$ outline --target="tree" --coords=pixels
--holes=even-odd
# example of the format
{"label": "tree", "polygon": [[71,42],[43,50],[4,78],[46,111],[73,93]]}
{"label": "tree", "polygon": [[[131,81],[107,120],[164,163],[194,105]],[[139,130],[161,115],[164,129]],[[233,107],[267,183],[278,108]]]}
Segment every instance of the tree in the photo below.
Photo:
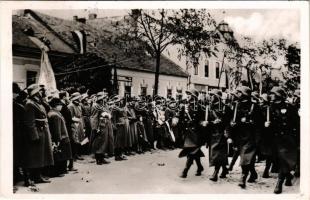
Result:
{"label": "tree", "polygon": [[216,35],[211,30],[206,30],[206,26],[210,25],[215,23],[210,14],[203,9],[198,10],[196,9],[192,9],[170,10],[160,9],[158,10],[132,10],[128,23],[118,25],[119,35],[117,41],[130,46],[130,52],[135,52],[141,55],[145,55],[146,52],[155,59],[155,76],[154,95],[158,95],[158,86],[161,56],[162,52],[170,45],[180,45],[179,51],[179,55],[186,55],[189,59],[189,63],[196,65],[202,52],[209,55],[214,54],[214,51],[210,49],[216,41]]}

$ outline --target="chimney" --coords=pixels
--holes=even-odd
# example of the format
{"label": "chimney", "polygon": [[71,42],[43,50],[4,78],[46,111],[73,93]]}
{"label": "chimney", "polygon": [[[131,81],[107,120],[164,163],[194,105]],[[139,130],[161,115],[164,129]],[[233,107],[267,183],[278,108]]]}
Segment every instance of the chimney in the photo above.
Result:
{"label": "chimney", "polygon": [[73,21],[77,21],[78,20],[78,16],[74,15],[76,16],[73,16]]}
{"label": "chimney", "polygon": [[92,20],[97,18],[97,14],[93,13],[90,13],[88,17],[90,21],[91,20]]}

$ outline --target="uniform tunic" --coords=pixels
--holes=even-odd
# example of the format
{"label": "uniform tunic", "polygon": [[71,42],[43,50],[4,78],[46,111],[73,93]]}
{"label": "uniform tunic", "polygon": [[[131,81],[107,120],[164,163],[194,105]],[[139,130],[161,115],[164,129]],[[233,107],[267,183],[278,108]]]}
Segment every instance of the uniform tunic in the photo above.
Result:
{"label": "uniform tunic", "polygon": [[114,153],[112,152],[111,151],[111,146],[115,147],[114,146],[114,140],[112,140],[110,136],[113,134],[113,130],[109,119],[106,119],[108,120],[104,123],[105,122],[99,122],[99,127],[95,134],[92,145],[92,152],[96,154],[103,154],[107,152],[110,154]]}
{"label": "uniform tunic", "polygon": [[271,122],[270,127],[274,135],[277,158],[278,158],[279,170],[280,173],[287,173],[294,169],[296,165],[297,161],[297,136],[297,132],[299,125],[298,118],[298,114],[296,110],[290,105],[286,103],[282,103],[278,104],[273,104],[271,107],[271,117],[270,115]]}
{"label": "uniform tunic", "polygon": [[72,158],[71,146],[69,137],[65,123],[65,121],[61,113],[55,110],[51,109],[48,114],[48,118],[50,130],[53,142],[58,143],[59,141],[59,145],[58,149],[62,152],[56,153],[54,153],[54,158],[55,162],[58,161],[63,161],[68,160]]}
{"label": "uniform tunic", "polygon": [[203,133],[200,124],[204,119],[203,117],[203,113],[202,109],[193,102],[188,107],[188,111],[187,113],[185,107],[182,108],[180,114],[180,118],[179,120],[181,124],[183,133],[184,135],[184,143],[183,148],[179,155],[179,157],[189,156],[190,155],[200,157],[204,157],[204,155],[200,148],[204,143],[204,141],[200,138],[203,138]]}
{"label": "uniform tunic", "polygon": [[115,148],[122,148],[126,147],[129,134],[128,133],[129,129],[129,125],[127,117],[127,113],[124,108],[118,108],[112,111],[112,122],[114,126],[114,140]]}
{"label": "uniform tunic", "polygon": [[[227,165],[228,163],[228,157],[227,152],[228,154],[227,138],[225,135],[225,133],[230,122],[228,119],[229,119],[231,115],[230,111],[228,107],[219,108],[217,103],[216,105],[213,105],[209,111],[208,118],[209,123],[207,126],[206,130],[209,135],[209,164],[210,166],[214,166]],[[216,119],[222,120],[220,122],[220,123],[215,124],[212,122]]]}
{"label": "uniform tunic", "polygon": [[254,122],[255,115],[257,115],[257,111],[252,105],[251,101],[242,101],[238,103],[238,108],[236,118],[236,124],[233,131],[232,130],[233,136],[232,134],[233,139],[235,142],[235,144],[240,152],[240,165],[243,166],[251,164],[254,164],[255,160],[256,148],[256,137],[258,129],[257,128]]}
{"label": "uniform tunic", "polygon": [[83,117],[82,113],[81,106],[77,106],[72,103],[68,105],[68,109],[70,110],[72,117],[72,118],[75,117],[80,119],[79,124],[76,128],[76,131],[72,132],[73,138],[76,138],[78,143],[82,142],[83,141],[85,137],[84,132],[84,124]]}
{"label": "uniform tunic", "polygon": [[49,129],[46,111],[42,104],[31,99],[29,99],[25,106],[25,151],[24,149],[25,156],[25,168],[40,168],[53,165],[54,161],[52,149],[52,145],[51,136]]}

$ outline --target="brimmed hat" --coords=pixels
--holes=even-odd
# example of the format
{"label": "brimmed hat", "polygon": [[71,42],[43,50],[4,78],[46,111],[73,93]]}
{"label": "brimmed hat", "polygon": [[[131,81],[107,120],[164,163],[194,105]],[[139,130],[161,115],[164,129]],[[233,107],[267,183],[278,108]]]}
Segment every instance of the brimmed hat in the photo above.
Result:
{"label": "brimmed hat", "polygon": [[269,97],[268,94],[264,93],[263,93],[260,98],[262,101],[267,102],[269,101]]}
{"label": "brimmed hat", "polygon": [[186,94],[191,95],[197,98],[198,98],[199,94],[199,92],[195,89],[190,89],[192,90],[188,90],[187,89]]}
{"label": "brimmed hat", "polygon": [[217,89],[214,89],[209,92],[210,95],[214,95],[218,97],[219,98],[223,97],[222,96],[222,92],[221,91]]}
{"label": "brimmed hat", "polygon": [[251,89],[249,87],[245,86],[241,86],[236,89],[237,92],[241,92],[242,94],[246,96],[250,96],[251,94]]}
{"label": "brimmed hat", "polygon": [[72,94],[70,100],[73,101],[77,100],[81,98],[81,94],[78,92],[76,92]]}
{"label": "brimmed hat", "polygon": [[41,89],[38,84],[33,84],[29,86],[28,85],[27,91],[29,96],[32,96],[38,93]]}
{"label": "brimmed hat", "polygon": [[63,105],[63,104],[59,98],[55,97],[53,97],[49,102],[50,106],[53,107],[57,106],[58,105]]}
{"label": "brimmed hat", "polygon": [[280,97],[286,98],[286,93],[284,89],[280,87],[276,86],[272,88],[270,92],[271,93],[272,93]]}
{"label": "brimmed hat", "polygon": [[103,112],[102,111],[101,116],[105,118],[110,118],[110,114],[107,112]]}
{"label": "brimmed hat", "polygon": [[85,93],[81,95],[81,100],[86,100],[84,99],[88,98],[88,95],[89,94]]}
{"label": "brimmed hat", "polygon": [[259,101],[259,93],[257,91],[253,91],[251,94],[251,96],[253,99],[254,100]]}
{"label": "brimmed hat", "polygon": [[300,97],[300,89],[296,89],[294,92],[294,96],[299,97]]}
{"label": "brimmed hat", "polygon": [[80,122],[80,119],[76,117],[73,117],[72,120],[75,124],[76,123]]}
{"label": "brimmed hat", "polygon": [[169,101],[167,105],[168,107],[168,108],[172,109],[172,110],[177,108],[178,106],[176,101],[170,101],[170,103]]}

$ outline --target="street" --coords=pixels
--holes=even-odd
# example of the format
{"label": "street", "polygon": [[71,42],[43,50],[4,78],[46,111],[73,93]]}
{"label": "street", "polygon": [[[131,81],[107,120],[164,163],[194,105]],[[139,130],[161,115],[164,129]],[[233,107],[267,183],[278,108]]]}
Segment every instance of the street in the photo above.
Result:
{"label": "street", "polygon": [[[238,193],[242,194],[257,193],[272,194],[276,183],[276,178],[277,174],[271,174],[272,178],[266,179],[261,178],[265,163],[256,163],[256,167],[259,177],[256,183],[247,183],[246,189],[239,188],[237,184],[240,176],[240,168],[237,161],[233,171],[224,179],[219,178],[218,182],[213,182],[208,179],[213,172],[213,168],[208,168],[208,152],[204,146],[202,149],[207,157],[202,158],[202,163],[205,169],[200,177],[195,175],[196,169],[195,165],[192,166],[186,179],[178,177],[182,171],[186,161],[186,158],[178,158],[179,149],[166,151],[158,150],[151,153],[149,152],[139,155],[130,156],[127,161],[123,161],[117,162],[112,159],[107,159],[112,162],[107,165],[97,165],[91,161],[95,160],[90,156],[84,156],[85,160],[76,162],[74,167],[78,169],[78,173],[72,171],[64,177],[58,178],[51,178],[52,183],[46,184],[36,184],[40,191],[34,192],[29,188],[21,186],[17,186],[16,194],[28,194],[32,193],[41,194],[80,194],[84,193],[95,194],[143,194],[152,193],[175,194],[191,194],[200,194],[205,193],[209,194]],[[283,186],[283,193],[299,193],[299,179],[294,178],[292,187]]]}

